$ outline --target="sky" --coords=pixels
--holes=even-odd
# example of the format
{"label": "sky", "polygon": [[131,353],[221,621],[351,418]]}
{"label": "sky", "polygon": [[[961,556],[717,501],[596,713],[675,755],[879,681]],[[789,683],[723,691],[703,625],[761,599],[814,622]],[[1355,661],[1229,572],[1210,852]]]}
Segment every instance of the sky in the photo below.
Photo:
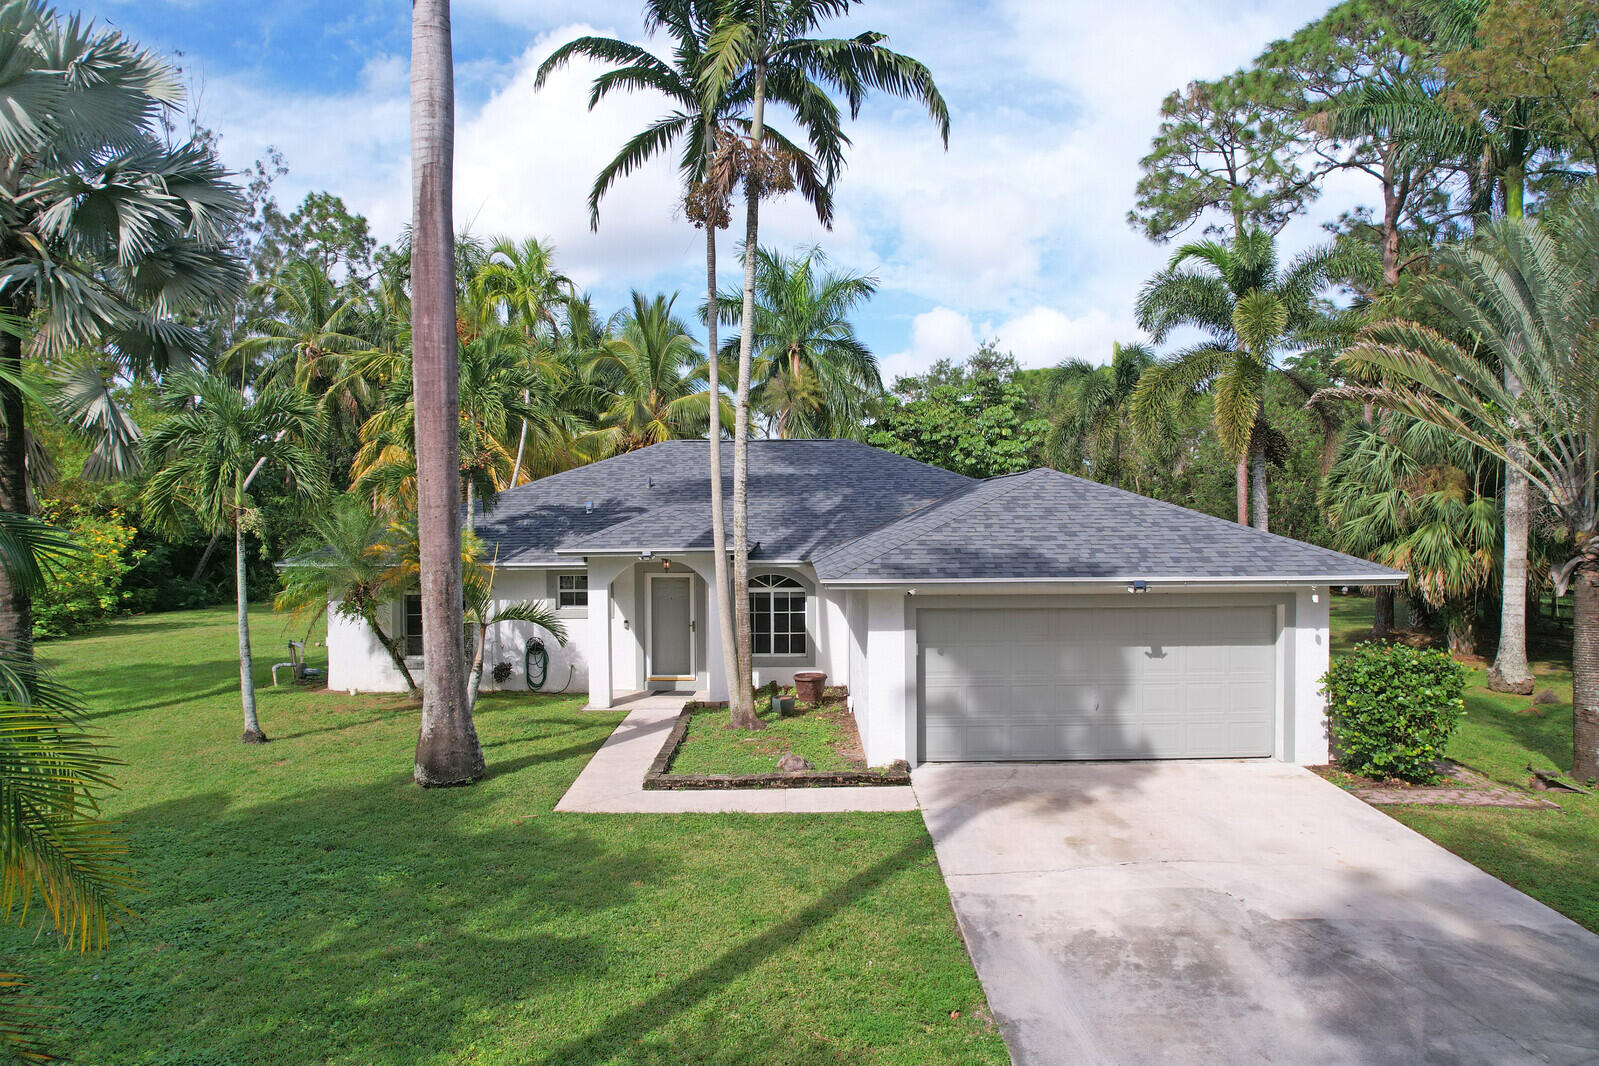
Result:
{"label": "sky", "polygon": [[[885,380],[973,352],[982,339],[996,338],[1026,366],[1109,361],[1112,341],[1139,341],[1132,308],[1140,285],[1171,254],[1126,223],[1163,96],[1193,80],[1225,75],[1326,9],[1327,0],[917,0],[867,0],[835,32],[884,31],[892,47],[927,63],[951,109],[952,127],[947,151],[923,109],[888,97],[873,98],[846,131],[854,144],[837,190],[834,226],[825,231],[796,196],[762,207],[762,245],[789,251],[820,245],[836,267],[877,277],[880,292],[856,317],[857,331],[882,362]],[[457,81],[456,220],[477,235],[548,238],[558,249],[558,263],[607,310],[622,307],[630,290],[680,292],[679,309],[691,317],[704,299],[704,238],[677,210],[677,179],[669,161],[624,178],[603,203],[599,231],[591,233],[585,201],[595,173],[628,138],[666,110],[660,97],[614,96],[588,111],[588,86],[598,68],[576,63],[535,93],[533,72],[555,46],[585,33],[619,36],[664,51],[668,43],[644,38],[640,0],[454,0],[453,23]],[[398,0],[80,0],[79,10],[174,58],[191,86],[191,106],[201,123],[220,132],[224,163],[243,171],[275,145],[290,170],[275,190],[285,208],[316,189],[334,192],[370,221],[379,239],[393,239],[409,216],[408,104],[409,4]],[[1282,236],[1288,250],[1321,240],[1321,222],[1378,193],[1350,178],[1336,181]],[[723,235],[723,287],[735,286],[735,237]]]}

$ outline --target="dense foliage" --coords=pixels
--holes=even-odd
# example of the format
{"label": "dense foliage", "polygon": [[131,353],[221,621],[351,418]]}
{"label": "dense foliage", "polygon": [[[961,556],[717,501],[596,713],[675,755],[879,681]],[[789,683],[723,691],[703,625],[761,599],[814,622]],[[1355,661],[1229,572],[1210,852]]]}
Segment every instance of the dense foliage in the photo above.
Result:
{"label": "dense foliage", "polygon": [[1413,648],[1402,644],[1366,643],[1335,659],[1322,685],[1328,700],[1330,730],[1339,767],[1371,778],[1426,782],[1437,778],[1437,765],[1464,712],[1465,668],[1443,651]]}
{"label": "dense foliage", "polygon": [[58,567],[47,576],[46,583],[34,600],[34,632],[36,638],[56,637],[76,632],[120,613],[133,597],[132,591],[124,587],[124,578],[144,557],[144,551],[135,547],[136,532],[119,508],[100,513],[69,505],[51,504],[41,511],[46,521],[69,532],[80,550],[69,566]]}

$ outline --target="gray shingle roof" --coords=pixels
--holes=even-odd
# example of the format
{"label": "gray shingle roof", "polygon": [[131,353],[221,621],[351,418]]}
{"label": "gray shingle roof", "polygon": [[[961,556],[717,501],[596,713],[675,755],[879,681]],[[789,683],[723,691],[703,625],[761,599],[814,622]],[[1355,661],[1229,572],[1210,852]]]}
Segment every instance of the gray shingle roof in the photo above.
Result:
{"label": "gray shingle roof", "polygon": [[811,560],[823,582],[1070,579],[1116,581],[1165,578],[1287,580],[1310,579],[1390,583],[1402,575],[1373,563],[1052,470],[1038,469],[970,484],[941,501],[857,539],[818,554]]}
{"label": "gray shingle roof", "polygon": [[[708,550],[710,546],[709,443],[703,440],[668,442],[547,477],[502,493],[492,509],[477,519],[476,532],[492,550],[497,545],[501,565],[553,565],[587,552]],[[976,483],[966,477],[858,443],[839,440],[754,440],[749,443],[750,536],[753,559],[800,560],[848,541]],[[722,443],[724,488],[730,507],[732,445]]]}

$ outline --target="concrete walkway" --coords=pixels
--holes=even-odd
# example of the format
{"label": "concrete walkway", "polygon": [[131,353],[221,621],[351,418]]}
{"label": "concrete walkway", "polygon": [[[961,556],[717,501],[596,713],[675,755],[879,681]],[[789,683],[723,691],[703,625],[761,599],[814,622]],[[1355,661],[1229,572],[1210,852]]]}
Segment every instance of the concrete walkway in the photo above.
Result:
{"label": "concrete walkway", "polygon": [[1442,1064],[1599,1063],[1599,937],[1299,767],[1276,762],[1197,762],[923,766],[913,778],[964,937],[1016,1064]]}
{"label": "concrete walkway", "polygon": [[618,705],[632,710],[600,748],[555,807],[557,812],[630,813],[748,812],[759,813],[814,813],[908,811],[916,809],[916,797],[910,786],[880,786],[824,788],[647,791],[641,786],[647,770],[660,750],[676,718],[689,697],[685,695],[639,696]]}

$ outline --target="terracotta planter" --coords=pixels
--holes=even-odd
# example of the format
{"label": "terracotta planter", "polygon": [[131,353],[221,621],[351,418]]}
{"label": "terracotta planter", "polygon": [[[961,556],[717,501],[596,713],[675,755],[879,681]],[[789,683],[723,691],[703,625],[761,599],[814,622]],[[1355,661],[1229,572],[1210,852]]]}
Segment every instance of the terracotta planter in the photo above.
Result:
{"label": "terracotta planter", "polygon": [[821,702],[826,678],[826,673],[812,671],[796,673],[794,679],[797,698],[805,703],[816,704]]}

